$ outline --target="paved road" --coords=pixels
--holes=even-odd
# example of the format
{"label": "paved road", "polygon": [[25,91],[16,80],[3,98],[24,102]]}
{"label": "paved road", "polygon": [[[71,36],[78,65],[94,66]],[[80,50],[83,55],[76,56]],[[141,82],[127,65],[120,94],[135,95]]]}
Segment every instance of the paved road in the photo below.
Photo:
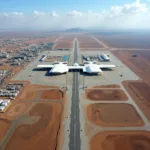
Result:
{"label": "paved road", "polygon": [[[79,91],[78,76],[78,72],[74,72],[73,77],[73,81],[72,98],[71,113],[70,120],[71,118],[70,129],[70,135],[69,150],[80,150],[81,145],[80,134],[80,120],[79,113],[80,115],[79,108]],[[79,41],[75,40],[74,51],[74,63],[77,62],[78,62],[78,51],[77,53],[78,47],[78,42]]]}

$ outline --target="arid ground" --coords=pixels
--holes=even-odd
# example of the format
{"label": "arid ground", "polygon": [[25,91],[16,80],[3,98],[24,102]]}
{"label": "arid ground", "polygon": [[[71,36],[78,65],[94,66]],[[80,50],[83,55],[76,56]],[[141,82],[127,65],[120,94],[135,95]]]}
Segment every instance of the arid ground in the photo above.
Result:
{"label": "arid ground", "polygon": [[[150,82],[150,77],[149,79],[150,71],[150,51],[146,51],[145,50],[141,51],[114,51],[113,54],[115,55],[133,71],[144,80]],[[133,57],[133,55],[136,55],[136,57]]]}
{"label": "arid ground", "polygon": [[133,99],[139,107],[143,112],[149,121],[150,121],[150,86],[146,83],[139,81],[141,82],[133,81],[126,81],[124,82],[123,83],[123,84]]}
{"label": "arid ground", "polygon": [[115,104],[111,103],[107,104],[95,103],[96,104],[92,104],[87,107],[87,111],[88,119],[93,123],[97,125],[104,126],[138,126],[144,125],[143,121],[142,120],[132,105],[126,104],[118,104],[120,103]]}
{"label": "arid ground", "polygon": [[[5,148],[5,150],[19,149],[26,150],[41,150],[45,149],[50,150],[55,150],[55,149],[57,146],[58,134],[60,126],[61,120],[62,105],[57,103],[37,103],[39,104],[35,104],[31,110],[30,110],[28,119],[21,125],[16,128],[13,134],[10,138]],[[39,143],[41,144],[36,144]]]}
{"label": "arid ground", "polygon": [[149,132],[141,131],[125,131],[127,132],[121,131],[119,131],[114,132],[103,132],[96,135],[92,138],[90,144],[91,150],[149,150],[150,148],[150,134]]}
{"label": "arid ground", "polygon": [[111,101],[120,100],[120,101],[122,100],[126,100],[128,99],[124,92],[122,90],[118,89],[93,89],[89,90],[90,89],[86,90],[85,94],[86,98],[90,100],[101,101],[109,101],[107,100]]}
{"label": "arid ground", "polygon": [[146,49],[150,49],[150,42],[149,44],[150,35],[148,34],[135,34],[129,33],[127,34],[123,33],[125,34],[119,33],[121,34],[110,34],[106,35],[108,34],[98,35],[99,34],[94,35],[96,38],[100,40],[108,46],[114,48],[131,48]]}

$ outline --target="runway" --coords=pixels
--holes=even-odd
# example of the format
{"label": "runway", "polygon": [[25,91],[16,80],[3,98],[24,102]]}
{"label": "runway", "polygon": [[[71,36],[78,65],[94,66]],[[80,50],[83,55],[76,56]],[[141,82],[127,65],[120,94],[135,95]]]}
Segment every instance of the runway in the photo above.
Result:
{"label": "runway", "polygon": [[[80,116],[79,105],[79,89],[78,76],[78,72],[74,72],[73,75],[73,83],[72,96],[71,113],[70,120],[71,118],[70,129],[70,135],[69,150],[80,150],[81,148],[80,131],[80,119],[79,114]],[[74,49],[74,63],[77,63],[78,61],[78,42],[79,41],[75,40]]]}

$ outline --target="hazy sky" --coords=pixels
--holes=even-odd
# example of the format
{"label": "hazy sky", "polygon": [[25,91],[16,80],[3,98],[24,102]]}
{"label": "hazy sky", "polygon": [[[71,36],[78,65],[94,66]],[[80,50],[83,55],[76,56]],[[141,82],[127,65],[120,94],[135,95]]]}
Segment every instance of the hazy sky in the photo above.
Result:
{"label": "hazy sky", "polygon": [[150,29],[150,0],[91,0],[0,0],[0,29],[29,29],[52,30],[60,30],[70,28],[78,27],[88,29],[98,29],[102,30],[113,29]]}

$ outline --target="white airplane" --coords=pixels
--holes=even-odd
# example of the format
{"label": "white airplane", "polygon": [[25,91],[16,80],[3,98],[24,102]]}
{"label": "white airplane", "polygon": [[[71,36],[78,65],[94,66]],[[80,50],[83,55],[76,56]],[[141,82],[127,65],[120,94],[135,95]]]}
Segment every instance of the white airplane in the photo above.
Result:
{"label": "white airplane", "polygon": [[81,70],[85,73],[92,74],[98,74],[102,72],[101,68],[102,69],[107,68],[107,69],[111,69],[117,67],[114,65],[110,65],[106,64],[108,65],[101,64],[99,65],[93,62],[89,62],[85,64],[82,66],[81,66],[77,63],[76,63],[72,66],[68,66],[68,64],[63,62],[57,62],[51,65],[47,64],[38,65],[37,68],[38,69],[51,69],[49,73],[52,74],[62,74],[68,72],[70,71],[68,70]]}

